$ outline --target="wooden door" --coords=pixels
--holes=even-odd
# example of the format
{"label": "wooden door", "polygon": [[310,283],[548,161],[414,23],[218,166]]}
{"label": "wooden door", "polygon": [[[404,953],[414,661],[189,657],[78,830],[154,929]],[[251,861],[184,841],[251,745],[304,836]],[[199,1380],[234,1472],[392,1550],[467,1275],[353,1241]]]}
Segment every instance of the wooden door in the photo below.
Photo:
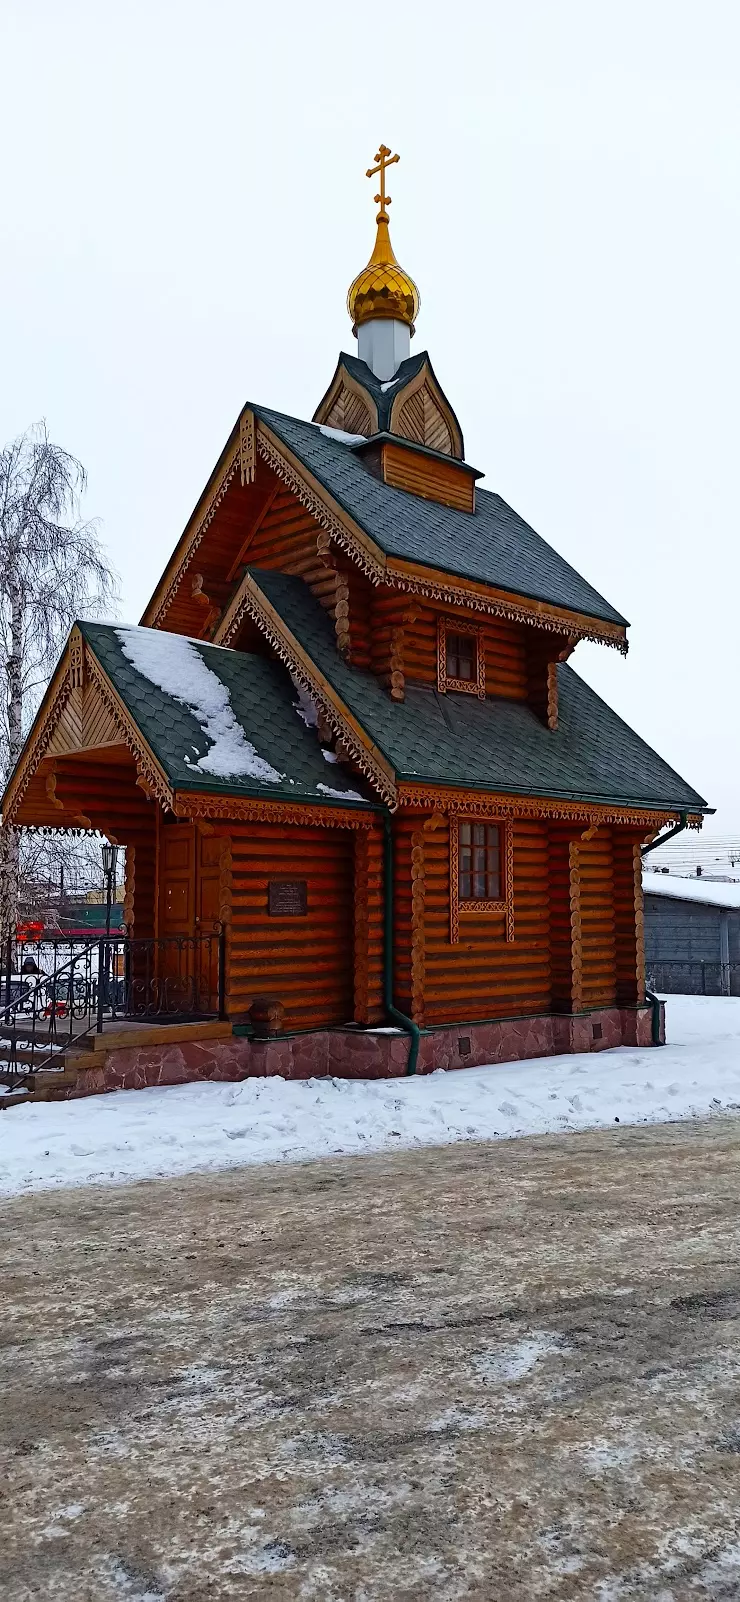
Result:
{"label": "wooden door", "polygon": [[196,842],[194,826],[177,824],[162,829],[161,836],[159,944],[157,968],[159,979],[159,1004],[163,1014],[194,1011],[195,993],[194,941],[196,908]]}
{"label": "wooden door", "polygon": [[199,1010],[212,1013],[218,1010],[218,978],[219,944],[220,866],[222,842],[218,836],[204,836],[199,834],[196,843],[196,856],[195,913],[197,997],[196,1004]]}

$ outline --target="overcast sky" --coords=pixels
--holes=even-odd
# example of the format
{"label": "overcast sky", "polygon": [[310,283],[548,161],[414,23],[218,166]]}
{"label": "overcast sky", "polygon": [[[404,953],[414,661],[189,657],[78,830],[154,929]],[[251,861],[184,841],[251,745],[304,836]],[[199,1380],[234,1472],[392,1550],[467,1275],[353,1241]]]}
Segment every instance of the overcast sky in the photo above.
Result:
{"label": "overcast sky", "polygon": [[90,476],[85,512],[96,516],[122,578],[124,619],[136,622],[246,399],[309,418],[331,377],[339,349],[354,350],[345,290],[372,250],[374,207],[365,171],[381,140],[402,154],[390,180],[393,247],[422,290],[414,350],[426,348],[464,429],[467,456],[498,492],[631,620],[629,656],[581,644],[573,664],[717,809],[716,832],[740,832],[738,475],[740,332],[740,6],[736,0],[505,0],[367,7],[291,0],[145,0],[114,8],[94,0],[4,0],[0,8],[2,197],[0,228],[1,440],[45,416],[53,438],[83,460]]}

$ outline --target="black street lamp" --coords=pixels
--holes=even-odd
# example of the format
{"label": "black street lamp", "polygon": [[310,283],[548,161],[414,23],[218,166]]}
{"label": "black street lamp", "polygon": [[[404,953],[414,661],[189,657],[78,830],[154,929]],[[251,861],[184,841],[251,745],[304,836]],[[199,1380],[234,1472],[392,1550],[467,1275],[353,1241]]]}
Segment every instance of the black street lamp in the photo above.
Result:
{"label": "black street lamp", "polygon": [[103,995],[106,1008],[110,1006],[110,931],[112,898],[117,864],[118,848],[106,842],[102,848],[102,856],[103,866],[106,882],[106,932],[104,974],[104,986]]}
{"label": "black street lamp", "polygon": [[117,846],[107,843],[102,846],[103,867],[106,881],[106,938],[109,939],[110,935],[111,911],[113,891],[113,887],[116,871],[118,850]]}

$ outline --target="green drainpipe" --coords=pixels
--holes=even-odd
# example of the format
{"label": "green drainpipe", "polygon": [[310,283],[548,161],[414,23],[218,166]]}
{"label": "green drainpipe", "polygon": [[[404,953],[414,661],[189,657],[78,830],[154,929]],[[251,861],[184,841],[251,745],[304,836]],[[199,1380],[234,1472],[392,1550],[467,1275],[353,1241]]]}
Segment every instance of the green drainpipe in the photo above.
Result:
{"label": "green drainpipe", "polygon": [[[652,992],[646,989],[645,996],[652,1009],[651,1030],[653,1045],[658,1046],[666,1043],[660,1040],[660,1003],[658,997]],[[671,828],[666,834],[641,848],[641,854],[643,858],[657,847],[685,830],[688,826],[688,820],[687,813],[683,812],[680,816],[680,821]]]}
{"label": "green drainpipe", "polygon": [[646,1000],[650,1003],[652,1010],[651,1031],[652,1029],[652,1043],[656,1046],[664,1045],[666,1041],[661,1041],[660,1034],[660,1002],[658,997],[652,992],[646,989],[645,994]]}
{"label": "green drainpipe", "polygon": [[393,959],[394,925],[393,846],[391,816],[385,812],[384,819],[384,1005],[389,1018],[400,1024],[410,1037],[406,1074],[411,1075],[416,1073],[421,1031],[416,1023],[393,1005]]}

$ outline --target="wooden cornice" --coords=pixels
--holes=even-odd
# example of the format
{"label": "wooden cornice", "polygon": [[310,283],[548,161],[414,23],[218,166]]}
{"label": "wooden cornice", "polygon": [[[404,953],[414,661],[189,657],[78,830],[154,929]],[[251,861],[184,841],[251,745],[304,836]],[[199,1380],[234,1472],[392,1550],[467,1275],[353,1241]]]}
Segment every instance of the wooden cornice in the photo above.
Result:
{"label": "wooden cornice", "polygon": [[191,792],[179,791],[175,798],[173,810],[176,816],[191,819],[203,819],[246,820],[355,829],[371,829],[378,815],[372,811],[351,810],[347,808],[286,802],[281,800],[242,797],[197,791]]}
{"label": "wooden cornice", "polygon": [[374,743],[288,627],[251,575],[246,574],[214,637],[214,644],[229,645],[244,619],[251,618],[292,674],[293,678],[309,692],[324,712],[332,730],[342,741],[352,760],[373,786],[384,801],[392,807],[396,805],[396,776],[391,764]]}
{"label": "wooden cornice", "polygon": [[[454,789],[449,787],[401,782],[398,787],[398,808],[434,808],[451,815],[471,815],[498,817],[543,817],[586,824],[590,830],[604,824],[624,825],[656,831],[667,823],[680,820],[681,813],[674,810],[663,810],[569,801],[555,797],[515,796],[504,793]],[[698,829],[702,826],[702,815],[696,814],[689,817],[687,826]]]}

